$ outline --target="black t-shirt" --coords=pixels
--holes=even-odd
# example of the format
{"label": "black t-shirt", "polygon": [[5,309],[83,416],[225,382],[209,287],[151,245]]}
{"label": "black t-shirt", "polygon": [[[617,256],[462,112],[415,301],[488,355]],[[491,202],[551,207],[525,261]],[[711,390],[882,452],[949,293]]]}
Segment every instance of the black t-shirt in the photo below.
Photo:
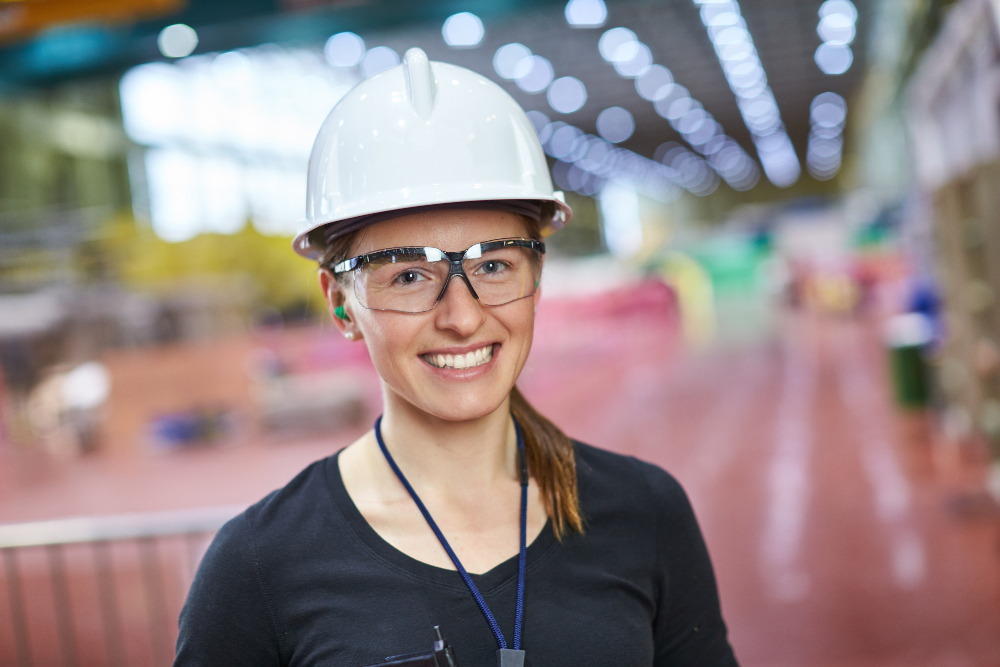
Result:
{"label": "black t-shirt", "polygon": [[[389,545],[366,522],[346,492],[335,455],[311,464],[284,488],[274,492],[222,527],[203,559],[181,615],[175,667],[276,666],[356,667],[382,662],[388,656],[428,651],[433,645],[432,625],[440,625],[456,654],[459,667],[494,667],[498,645],[488,624],[458,573],[419,562]],[[721,616],[713,571],[697,523],[684,492],[674,478],[654,465],[577,443],[578,486],[586,532],[556,540],[549,523],[528,548],[522,646],[532,667],[667,667],[730,667],[736,665]],[[471,575],[509,642],[513,637],[518,560],[515,556],[482,575]]]}

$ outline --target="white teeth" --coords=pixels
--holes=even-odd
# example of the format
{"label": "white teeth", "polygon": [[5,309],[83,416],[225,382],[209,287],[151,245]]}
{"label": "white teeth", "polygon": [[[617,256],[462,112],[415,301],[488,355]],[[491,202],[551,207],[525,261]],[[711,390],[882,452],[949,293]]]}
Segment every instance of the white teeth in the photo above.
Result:
{"label": "white teeth", "polygon": [[425,355],[424,358],[430,364],[440,368],[450,368],[461,369],[474,367],[491,361],[493,354],[493,346],[489,345],[463,355]]}

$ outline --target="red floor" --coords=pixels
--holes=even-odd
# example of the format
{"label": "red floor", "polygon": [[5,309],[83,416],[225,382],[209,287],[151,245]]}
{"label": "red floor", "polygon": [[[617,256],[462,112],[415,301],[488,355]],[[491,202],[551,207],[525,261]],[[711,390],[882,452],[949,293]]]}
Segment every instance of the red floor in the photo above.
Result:
{"label": "red floor", "polygon": [[[636,328],[595,324],[585,331],[565,330],[558,336],[540,336],[523,382],[526,394],[572,436],[652,461],[675,473],[690,493],[714,560],[733,645],[745,667],[971,667],[1000,665],[1000,518],[984,504],[954,502],[976,486],[983,465],[973,455],[932,435],[916,417],[899,417],[891,406],[876,328],[840,319],[788,318],[779,337],[744,348],[678,356],[661,320],[636,321]],[[331,452],[357,434],[343,433],[332,439],[241,446],[130,462],[87,461],[61,471],[55,479],[11,477],[0,495],[0,523],[65,515],[247,503],[287,480],[307,462]]]}

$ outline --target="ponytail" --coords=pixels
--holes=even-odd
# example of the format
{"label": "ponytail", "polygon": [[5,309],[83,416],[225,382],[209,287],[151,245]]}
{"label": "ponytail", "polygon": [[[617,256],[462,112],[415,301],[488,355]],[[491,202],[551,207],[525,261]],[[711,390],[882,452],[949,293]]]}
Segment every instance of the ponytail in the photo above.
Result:
{"label": "ponytail", "polygon": [[534,409],[515,386],[510,393],[510,409],[513,416],[522,429],[529,472],[539,486],[542,500],[546,513],[552,521],[554,533],[559,540],[569,532],[583,532],[583,521],[580,510],[576,474],[575,449],[572,441],[560,429]]}

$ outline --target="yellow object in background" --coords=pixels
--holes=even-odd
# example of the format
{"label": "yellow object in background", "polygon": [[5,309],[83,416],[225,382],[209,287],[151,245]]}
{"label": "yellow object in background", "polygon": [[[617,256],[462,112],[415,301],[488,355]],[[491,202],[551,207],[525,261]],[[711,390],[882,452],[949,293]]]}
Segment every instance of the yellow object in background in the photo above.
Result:
{"label": "yellow object in background", "polygon": [[660,276],[676,291],[681,319],[681,327],[685,342],[692,347],[700,348],[709,345],[715,336],[716,322],[714,303],[714,295],[711,278],[708,273],[697,260],[681,252],[674,251],[667,254],[660,269]]}

